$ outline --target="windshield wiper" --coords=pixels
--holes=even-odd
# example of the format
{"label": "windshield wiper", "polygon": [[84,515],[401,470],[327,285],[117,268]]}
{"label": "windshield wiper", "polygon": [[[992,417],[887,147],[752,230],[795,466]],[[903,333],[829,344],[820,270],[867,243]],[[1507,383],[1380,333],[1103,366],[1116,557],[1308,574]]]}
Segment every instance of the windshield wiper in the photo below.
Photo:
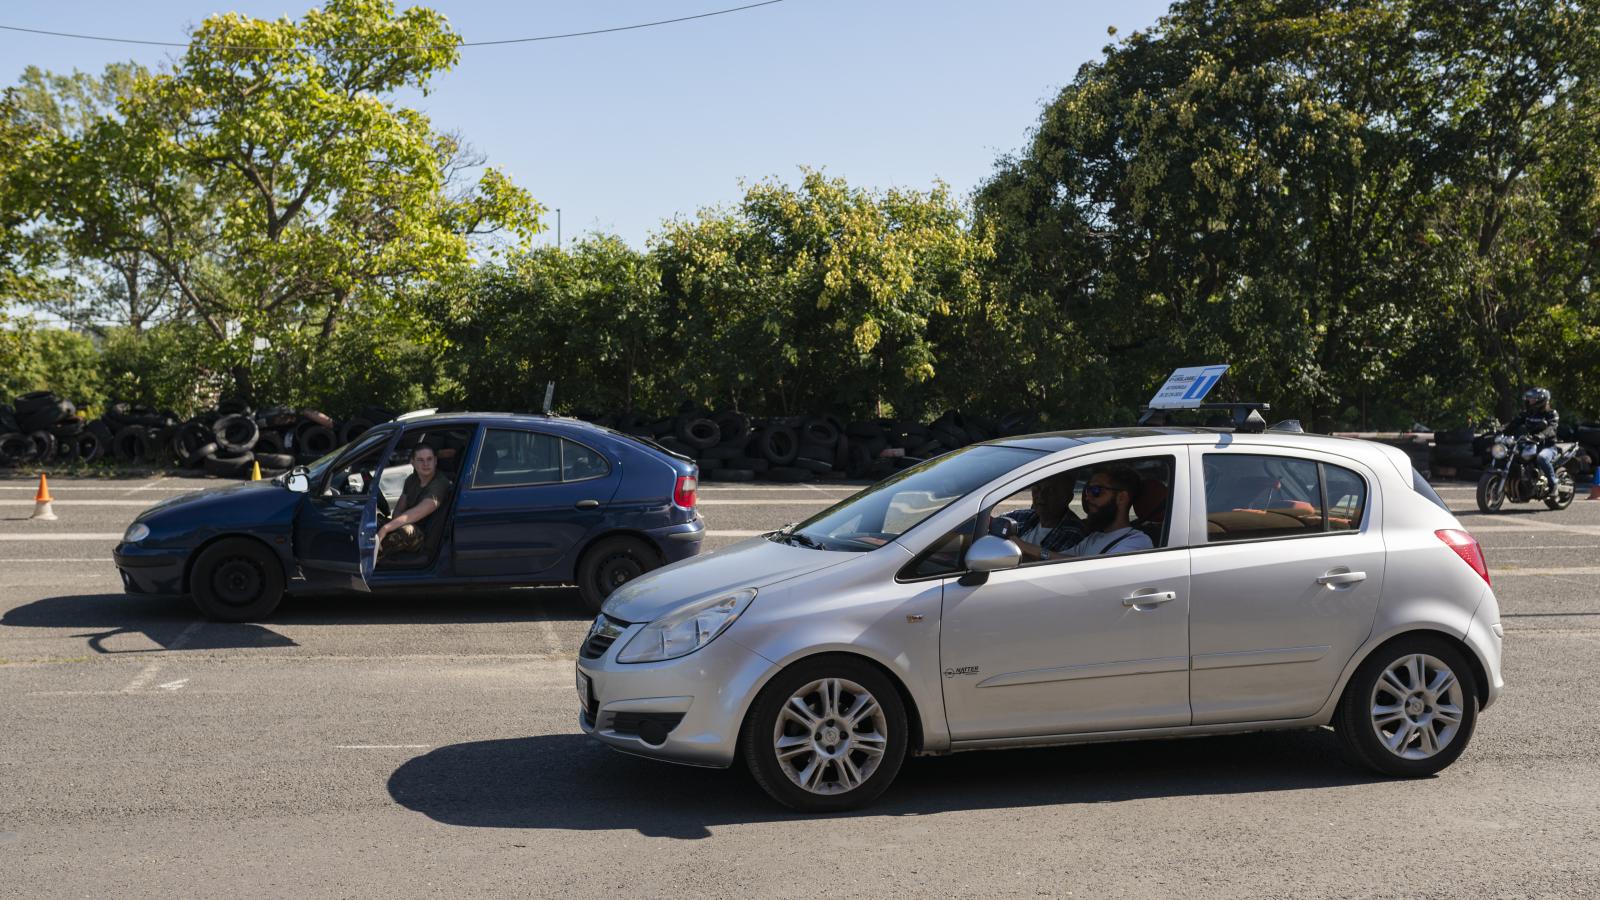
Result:
{"label": "windshield wiper", "polygon": [[780,543],[788,544],[793,543],[812,549],[825,550],[825,546],[810,536],[794,531],[798,523],[793,523],[768,534],[768,537]]}

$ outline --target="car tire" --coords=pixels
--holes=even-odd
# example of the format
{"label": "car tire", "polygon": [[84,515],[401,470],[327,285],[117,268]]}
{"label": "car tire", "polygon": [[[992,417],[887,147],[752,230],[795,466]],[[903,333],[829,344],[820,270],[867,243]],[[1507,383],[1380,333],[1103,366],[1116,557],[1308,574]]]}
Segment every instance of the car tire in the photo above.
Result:
{"label": "car tire", "polygon": [[[900,693],[887,676],[866,661],[846,656],[830,655],[804,660],[779,673],[765,686],[752,705],[741,730],[740,749],[750,773],[760,787],[781,804],[800,812],[834,812],[860,807],[876,799],[894,781],[909,747],[909,721]],[[846,716],[856,709],[854,721]]]}
{"label": "car tire", "polygon": [[0,434],[0,466],[10,467],[20,465],[28,460],[32,456],[34,449],[33,441],[29,436],[19,433]]}
{"label": "car tire", "polygon": [[583,556],[578,566],[577,577],[579,590],[586,607],[592,612],[598,613],[606,597],[619,586],[660,566],[661,560],[655,551],[641,539],[624,536],[618,536],[603,539],[592,546]]}
{"label": "car tire", "polygon": [[210,545],[197,558],[190,575],[191,595],[196,605],[206,617],[220,621],[239,622],[258,620],[271,614],[280,603],[285,583],[283,567],[273,553],[258,542],[247,538],[229,538]]}
{"label": "car tire", "polygon": [[1343,756],[1362,766],[1387,776],[1411,778],[1433,775],[1458,759],[1473,735],[1478,709],[1478,686],[1474,668],[1458,649],[1440,638],[1416,635],[1403,637],[1379,647],[1358,668],[1345,689],[1335,715],[1335,727]]}

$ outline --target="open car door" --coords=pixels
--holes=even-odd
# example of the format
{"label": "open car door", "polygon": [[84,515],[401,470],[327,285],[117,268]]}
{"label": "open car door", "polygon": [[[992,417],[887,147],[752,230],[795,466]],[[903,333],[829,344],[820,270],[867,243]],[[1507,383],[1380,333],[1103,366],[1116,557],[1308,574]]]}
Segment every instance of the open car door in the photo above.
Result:
{"label": "open car door", "polygon": [[325,471],[315,476],[297,514],[294,530],[295,555],[307,582],[317,588],[368,591],[375,560],[379,492],[376,476],[399,430],[385,428],[357,441]]}

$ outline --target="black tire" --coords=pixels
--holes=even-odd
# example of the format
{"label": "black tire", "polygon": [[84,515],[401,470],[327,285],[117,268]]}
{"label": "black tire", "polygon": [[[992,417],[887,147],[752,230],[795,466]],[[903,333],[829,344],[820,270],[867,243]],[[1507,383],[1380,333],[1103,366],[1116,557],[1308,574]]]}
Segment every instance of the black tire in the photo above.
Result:
{"label": "black tire", "polygon": [[772,466],[766,474],[767,479],[777,482],[790,483],[797,483],[810,481],[814,479],[814,473],[806,469],[788,466]]}
{"label": "black tire", "polygon": [[295,445],[298,456],[303,459],[315,459],[332,451],[338,446],[337,438],[331,429],[311,422],[303,422],[295,431]]}
{"label": "black tire", "polygon": [[1484,472],[1479,479],[1475,496],[1478,508],[1483,512],[1497,512],[1503,507],[1506,497],[1504,486],[1504,475],[1497,471]]}
{"label": "black tire", "polygon": [[711,458],[696,458],[695,463],[701,475],[718,470],[722,467],[724,461]]}
{"label": "black tire", "polygon": [[739,412],[728,411],[716,414],[713,418],[719,429],[719,444],[741,449],[750,436],[750,424],[749,417]]}
{"label": "black tire", "polygon": [[14,413],[19,419],[27,417],[56,403],[60,398],[51,391],[35,391],[22,394],[14,399]]}
{"label": "black tire", "polygon": [[201,468],[204,464],[206,460],[215,457],[221,450],[215,442],[209,442],[195,449],[190,460],[186,465],[191,468]]}
{"label": "black tire", "polygon": [[191,594],[196,605],[206,617],[220,621],[235,622],[255,621],[270,615],[281,602],[286,577],[281,563],[271,551],[257,541],[246,538],[229,538],[210,545],[196,559],[190,575]]}
{"label": "black tire", "polygon": [[284,436],[279,431],[263,429],[253,449],[258,457],[262,454],[283,454],[287,452]]}
{"label": "black tire", "polygon": [[1552,510],[1561,510],[1570,507],[1576,494],[1576,487],[1570,473],[1564,467],[1557,470],[1558,484],[1554,493],[1544,499],[1545,506]]}
{"label": "black tire", "polygon": [[32,442],[34,447],[32,458],[41,463],[47,463],[55,459],[57,448],[57,442],[55,436],[46,430],[35,431],[28,435]]}
{"label": "black tire", "polygon": [[34,447],[32,439],[26,435],[13,432],[0,435],[0,466],[13,467],[26,462],[33,453]]}
{"label": "black tire", "polygon": [[764,458],[750,457],[738,457],[727,461],[726,465],[730,468],[750,470],[759,473],[767,472],[771,467],[771,463]]}
{"label": "black tire", "polygon": [[244,414],[230,414],[219,419],[211,426],[216,441],[223,450],[235,454],[246,453],[253,449],[260,435],[260,429],[254,419]]}
{"label": "black tire", "polygon": [[698,454],[699,458],[725,461],[744,457],[744,451],[742,447],[725,445],[720,445],[704,449]]}
{"label": "black tire", "polygon": [[276,470],[285,470],[294,466],[294,457],[289,454],[255,452],[254,458],[264,472],[269,469]]}
{"label": "black tire", "polygon": [[797,458],[799,447],[798,434],[794,428],[788,426],[773,424],[765,428],[757,438],[755,444],[758,452],[775,467],[788,466]]}
{"label": "black tire", "polygon": [[821,474],[833,470],[833,466],[831,462],[815,459],[801,457],[796,459],[794,463],[794,467],[808,471],[815,474]]}
{"label": "black tire", "polygon": [[72,438],[76,458],[86,462],[91,462],[104,458],[109,451],[109,441],[100,431],[90,429]]}
{"label": "black tire", "polygon": [[16,417],[24,430],[31,431],[48,430],[63,420],[73,416],[77,413],[74,405],[67,401],[56,398],[49,403],[24,413],[19,411]]}
{"label": "black tire", "polygon": [[[740,751],[755,782],[779,803],[801,812],[833,812],[862,807],[879,797],[895,779],[910,746],[909,719],[898,689],[879,669],[858,658],[830,654],[799,661],[771,679],[754,701],[741,728]],[[837,678],[843,689],[833,702],[846,708],[856,699],[852,687],[868,693],[880,711],[869,734],[887,739],[871,773],[855,787],[833,793],[820,793],[804,788],[787,773],[785,763],[778,761],[775,745],[781,728],[787,738],[805,736],[807,727],[786,711],[797,709],[790,699],[803,694],[799,702],[818,718],[814,734],[837,728],[846,742],[860,733],[835,717],[829,717],[822,691],[807,691],[808,687]],[[838,756],[858,768],[867,764],[873,755],[844,743]],[[828,745],[818,740],[819,748],[802,761],[791,757],[794,766],[808,766],[828,751]],[[825,786],[831,770],[836,779],[841,770],[839,763],[830,761],[816,771]]]}
{"label": "black tire", "polygon": [[255,410],[245,401],[236,397],[219,401],[215,410],[223,417],[236,415],[253,416]]}
{"label": "black tire", "polygon": [[[1459,758],[1473,735],[1479,700],[1475,671],[1465,656],[1444,639],[1426,635],[1406,635],[1382,645],[1361,664],[1346,687],[1333,720],[1343,754],[1351,761],[1379,773],[1395,777],[1423,777],[1437,773]],[[1440,670],[1427,663],[1422,668],[1421,685],[1408,684],[1408,677],[1396,677],[1395,687],[1379,687],[1385,672],[1408,657],[1430,658],[1451,673],[1459,690],[1458,723],[1435,753],[1421,758],[1405,758],[1400,752],[1421,753],[1425,742],[1424,727],[1432,733],[1434,742],[1451,728],[1440,715],[1453,706],[1436,702],[1423,690],[1401,697],[1402,689],[1430,687]],[[1397,708],[1392,731],[1401,751],[1391,750],[1380,736],[1374,715],[1379,698],[1389,698]],[[1453,696],[1447,688],[1443,693],[1447,701]]]}
{"label": "black tire", "polygon": [[603,538],[588,549],[580,561],[577,574],[579,591],[589,611],[598,613],[606,597],[620,585],[660,566],[662,561],[653,548],[640,539],[626,536]]}
{"label": "black tire", "polygon": [[834,424],[826,419],[820,418],[811,418],[804,423],[801,434],[802,441],[810,444],[831,447],[836,443],[840,435],[840,429]]}
{"label": "black tire", "polygon": [[685,444],[696,450],[705,450],[716,446],[721,441],[721,429],[716,422],[708,418],[696,418],[684,416],[677,419],[674,431],[675,436]]}
{"label": "black tire", "polygon": [[720,482],[750,482],[755,480],[756,473],[750,469],[720,468],[704,474],[704,480]]}
{"label": "black tire", "polygon": [[872,457],[867,447],[860,443],[854,443],[849,444],[845,470],[849,478],[862,478],[866,476],[872,464]]}
{"label": "black tire", "polygon": [[374,424],[371,420],[358,416],[345,420],[341,425],[338,431],[338,436],[340,444],[346,444],[360,436],[372,428]]}
{"label": "black tire", "polygon": [[58,439],[73,437],[82,433],[85,427],[85,422],[82,417],[75,415],[64,418],[48,428]]}
{"label": "black tire", "polygon": [[253,455],[247,452],[241,455],[234,454],[209,456],[204,459],[202,466],[207,473],[221,477],[239,477],[246,473],[250,465],[254,460]]}

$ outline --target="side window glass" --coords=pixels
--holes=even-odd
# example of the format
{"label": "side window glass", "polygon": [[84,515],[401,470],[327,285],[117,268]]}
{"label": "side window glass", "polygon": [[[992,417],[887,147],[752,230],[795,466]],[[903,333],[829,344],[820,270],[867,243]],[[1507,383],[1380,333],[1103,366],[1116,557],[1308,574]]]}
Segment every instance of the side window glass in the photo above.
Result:
{"label": "side window glass", "polygon": [[382,451],[387,442],[387,437],[363,451],[341,463],[331,471],[324,492],[325,496],[364,496],[371,490],[382,461]]}
{"label": "side window glass", "polygon": [[969,518],[926,550],[911,565],[904,577],[917,578],[955,574],[960,571],[964,552],[972,537],[975,519]]}
{"label": "side window glass", "polygon": [[562,478],[566,481],[574,481],[603,476],[608,473],[609,468],[604,458],[597,451],[573,441],[561,440],[562,462]]}
{"label": "side window glass", "polygon": [[1108,462],[1052,474],[1001,500],[990,511],[991,517],[1011,520],[1014,539],[1022,551],[1022,565],[1059,562],[1082,558],[1166,548],[1175,464],[1173,456],[1149,456]]}
{"label": "side window glass", "polygon": [[561,481],[561,440],[553,436],[531,432],[503,429],[488,429],[473,477],[473,488],[553,483]]}
{"label": "side window glass", "polygon": [[1322,493],[1317,464],[1309,461],[1274,456],[1239,454],[1206,454],[1204,464],[1207,517],[1207,541],[1211,543],[1295,536],[1324,532]]}
{"label": "side window glass", "polygon": [[1359,530],[1364,514],[1366,502],[1366,485],[1364,479],[1352,471],[1334,465],[1324,465],[1327,498],[1328,530],[1333,531]]}

